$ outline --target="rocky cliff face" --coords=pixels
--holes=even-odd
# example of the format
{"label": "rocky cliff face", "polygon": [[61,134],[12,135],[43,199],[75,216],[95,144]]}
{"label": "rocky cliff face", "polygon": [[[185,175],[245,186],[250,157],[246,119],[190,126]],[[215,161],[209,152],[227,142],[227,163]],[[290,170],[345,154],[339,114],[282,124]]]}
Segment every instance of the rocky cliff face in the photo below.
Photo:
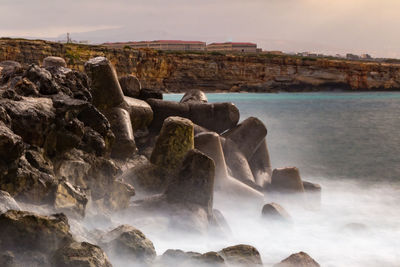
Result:
{"label": "rocky cliff face", "polygon": [[36,41],[16,39],[0,39],[0,61],[7,60],[13,60],[27,64],[32,63],[40,64],[45,57],[53,55],[65,58],[69,67],[83,70],[83,64],[90,58],[97,56],[106,56],[114,64],[119,75],[133,74],[139,78],[144,88],[159,89],[172,92],[181,92],[193,89],[200,89],[206,91],[242,91],[265,92],[282,90],[297,91],[331,90],[335,89],[350,90],[400,90],[400,65],[320,59],[310,59],[287,56],[259,55],[225,55],[213,53],[188,53],[153,51],[136,51],[129,49],[112,49],[99,46],[78,45],[72,44],[67,45],[37,40]]}

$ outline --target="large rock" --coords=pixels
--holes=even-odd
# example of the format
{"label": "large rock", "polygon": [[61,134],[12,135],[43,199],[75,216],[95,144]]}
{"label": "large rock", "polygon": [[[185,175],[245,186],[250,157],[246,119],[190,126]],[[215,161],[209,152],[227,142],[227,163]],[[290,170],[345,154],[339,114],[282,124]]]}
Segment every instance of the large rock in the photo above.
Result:
{"label": "large rock", "polygon": [[247,245],[235,245],[237,246],[233,246],[225,248],[219,252],[218,252],[225,260],[229,265],[238,266],[263,266],[260,254],[257,249],[251,246]]}
{"label": "large rock", "polygon": [[147,101],[153,109],[154,115],[154,119],[150,126],[154,131],[158,131],[161,127],[164,119],[170,116],[177,116],[190,119],[192,122],[207,129],[220,133],[233,127],[236,126],[240,116],[239,111],[235,105],[231,103],[179,103],[171,101],[166,101],[155,99],[149,99]]}
{"label": "large rock", "polygon": [[191,266],[195,267],[206,266],[210,267],[225,266],[225,262],[222,256],[215,252],[208,252],[203,254],[194,252],[185,252],[181,250],[176,250],[168,249],[164,253],[159,260],[154,266],[162,266],[169,267],[180,266],[182,267]]}
{"label": "large rock", "polygon": [[0,191],[0,214],[7,212],[9,210],[20,210],[20,208],[18,204],[16,202],[10,195],[9,193],[4,191]]}
{"label": "large rock", "polygon": [[254,117],[249,117],[234,128],[230,129],[230,130],[223,134],[224,137],[231,140],[236,144],[238,148],[248,160],[251,158],[267,135],[267,129],[263,123],[258,119]]}
{"label": "large rock", "polygon": [[274,169],[272,174],[271,181],[271,189],[276,192],[289,193],[303,193],[304,191],[304,187],[300,175],[298,168],[294,167],[285,167],[287,168],[282,168]]}
{"label": "large rock", "polygon": [[128,75],[119,78],[119,82],[122,90],[125,96],[131,97],[134,98],[138,98],[140,95],[141,86],[140,82],[136,76],[132,75]]}
{"label": "large rock", "polygon": [[207,103],[208,101],[206,94],[200,90],[194,89],[186,92],[180,101],[180,103],[195,102],[200,102]]}
{"label": "large rock", "polygon": [[112,156],[118,158],[127,158],[132,157],[136,150],[136,146],[133,133],[132,126],[129,113],[125,110],[121,108],[110,108],[105,114],[109,121],[113,132],[115,136],[115,140],[112,146]]}
{"label": "large rock", "polygon": [[279,263],[274,265],[274,267],[319,267],[320,265],[306,253],[304,252],[298,252],[300,253],[293,254]]}
{"label": "large rock", "polygon": [[186,154],[189,150],[194,148],[194,136],[193,123],[189,120],[184,118],[176,117],[168,117],[164,122],[159,137],[158,137],[150,159],[152,163],[167,170],[176,170],[180,165],[182,161]]}
{"label": "large rock", "polygon": [[133,130],[134,131],[147,127],[151,122],[153,119],[153,112],[149,104],[145,101],[129,97],[124,97],[126,104],[126,110],[129,112]]}
{"label": "large rock", "polygon": [[307,199],[310,200],[310,204],[314,206],[314,207],[318,207],[320,205],[321,201],[321,192],[322,190],[321,185],[314,183],[309,182],[307,181],[303,181],[303,185],[305,192],[307,195]]}
{"label": "large rock", "polygon": [[70,216],[74,216],[79,218],[84,217],[85,213],[86,203],[87,205],[88,200],[85,194],[78,188],[74,186],[68,182],[62,182],[57,185],[55,192],[54,203],[54,207],[57,212],[63,212]]}
{"label": "large rock", "polygon": [[155,249],[153,243],[139,230],[131,226],[127,225],[122,225],[108,233],[104,235],[101,239],[101,245],[106,251],[112,260],[118,263],[121,263],[125,261],[130,262],[135,265],[135,264],[140,265],[145,263],[150,264],[154,259],[156,255]]}
{"label": "large rock", "polygon": [[224,155],[221,144],[221,137],[217,133],[209,132],[204,132],[195,136],[195,148],[200,150],[208,156],[214,161],[215,165],[215,190],[220,192],[224,192],[228,196],[242,197],[247,198],[261,200],[263,199],[263,195],[261,193],[236,179],[229,176],[226,164]]}
{"label": "large rock", "polygon": [[64,246],[72,241],[72,237],[68,230],[70,229],[66,216],[62,214],[57,214],[49,216],[41,216],[33,213],[22,211],[10,210],[0,215],[0,249],[3,251],[7,250],[19,252],[36,251],[48,254],[53,252],[59,248]]}
{"label": "large rock", "polygon": [[254,153],[250,160],[248,160],[251,169],[256,183],[260,186],[264,188],[271,182],[272,169],[266,138],[264,138],[260,145]]}
{"label": "large rock", "polygon": [[57,67],[67,67],[66,63],[64,59],[60,57],[50,56],[47,57],[43,59],[43,64],[42,64],[44,68]]}
{"label": "large rock", "polygon": [[15,134],[1,121],[0,122],[0,160],[6,163],[10,163],[21,157],[24,151],[25,147],[21,137]]}
{"label": "large rock", "polygon": [[50,71],[49,71],[34,64],[30,65],[32,66],[29,66],[24,75],[26,77],[35,84],[41,94],[46,95],[52,95],[56,94],[60,92],[61,88],[57,82],[54,79]]}
{"label": "large rock", "polygon": [[106,110],[110,108],[115,107],[121,104],[124,100],[124,96],[118,80],[117,75],[110,61],[104,57],[98,57],[91,59],[85,63],[85,70],[90,80],[90,85],[92,90],[93,102],[94,105],[101,110]]}
{"label": "large rock", "polygon": [[280,205],[276,203],[270,203],[265,205],[264,205],[262,209],[262,217],[265,219],[276,221],[287,221],[287,222],[291,221],[291,218],[287,211]]}
{"label": "large rock", "polygon": [[25,97],[22,101],[0,100],[0,106],[3,106],[12,120],[12,131],[16,134],[22,137],[25,143],[42,147],[49,133],[51,124],[54,122],[55,116],[55,111],[52,100],[47,98],[37,98]]}
{"label": "large rock", "polygon": [[167,202],[179,203],[184,205],[188,203],[198,205],[206,210],[208,214],[212,213],[213,198],[215,169],[215,165],[212,159],[211,159],[204,154],[197,150],[190,150],[186,155],[183,161],[179,174],[169,184],[165,193],[167,197]]}

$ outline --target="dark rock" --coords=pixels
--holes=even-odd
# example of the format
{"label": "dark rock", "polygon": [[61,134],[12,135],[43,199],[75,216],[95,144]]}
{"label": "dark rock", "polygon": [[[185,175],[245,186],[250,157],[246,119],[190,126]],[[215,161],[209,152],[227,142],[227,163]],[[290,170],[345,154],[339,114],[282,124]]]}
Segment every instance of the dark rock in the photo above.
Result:
{"label": "dark rock", "polygon": [[303,193],[304,191],[304,187],[300,175],[298,168],[294,167],[288,167],[284,168],[274,169],[272,174],[271,181],[271,188],[273,191],[286,193]]}
{"label": "dark rock", "polygon": [[49,56],[43,59],[43,64],[42,64],[44,68],[55,67],[65,67],[67,66],[65,60],[63,58],[59,57],[51,56]]}
{"label": "dark rock", "polygon": [[17,94],[13,89],[7,89],[2,93],[1,97],[4,98],[12,100],[18,101],[22,100],[22,97]]}
{"label": "dark rock", "polygon": [[72,237],[69,231],[69,227],[67,217],[62,214],[56,214],[49,216],[41,216],[33,213],[22,211],[10,210],[0,215],[0,237],[0,248],[2,251],[9,250],[15,252],[36,251],[49,254],[72,241]]}
{"label": "dark rock", "polygon": [[9,193],[4,191],[0,191],[0,214],[7,212],[9,210],[20,210],[20,208],[16,201],[11,197]]}
{"label": "dark rock", "polygon": [[17,267],[15,260],[15,257],[12,252],[8,251],[5,251],[0,253],[0,266],[5,267]]}
{"label": "dark rock", "polygon": [[146,127],[150,124],[153,119],[153,112],[149,104],[145,101],[129,97],[124,97],[126,103],[126,107],[125,109],[129,112],[132,125],[133,131],[138,131],[136,130],[142,129]]}
{"label": "dark rock", "polygon": [[33,64],[34,65],[29,66],[29,67],[24,75],[26,77],[35,84],[41,94],[45,95],[49,95],[56,94],[60,91],[60,88],[53,78],[51,73],[47,70],[38,66]]}
{"label": "dark rock", "polygon": [[156,252],[153,243],[139,230],[131,226],[127,225],[121,225],[115,229],[105,235],[101,239],[101,245],[105,250],[113,261],[117,262],[120,261],[128,261],[134,263],[138,263],[138,265],[145,263],[149,264],[153,261],[156,256]]}
{"label": "dark rock", "polygon": [[17,83],[14,85],[14,89],[17,94],[24,96],[38,96],[39,94],[39,90],[38,90],[36,85],[28,79],[24,77],[24,78],[19,79]]}
{"label": "dark rock", "polygon": [[221,255],[215,252],[209,252],[202,254],[194,252],[185,252],[181,250],[174,250],[170,249],[165,251],[158,263],[154,266],[165,266],[169,267],[178,266],[190,266],[197,267],[204,266],[213,267],[222,266],[226,266],[224,260]]}
{"label": "dark rock", "polygon": [[225,260],[228,264],[235,266],[263,266],[260,254],[257,249],[251,246],[247,245],[235,245],[237,246],[233,246],[225,248],[219,252],[218,252]]}
{"label": "dark rock", "polygon": [[190,120],[178,117],[170,117],[165,119],[164,123],[151,156],[150,161],[154,164],[158,166],[167,170],[176,170],[180,165],[182,161],[186,154],[189,150],[194,148],[194,139],[193,124]]}
{"label": "dark rock", "polygon": [[4,161],[6,163],[10,163],[18,159],[23,154],[25,147],[21,137],[13,133],[4,123],[0,121],[0,160]]}
{"label": "dark rock", "polygon": [[298,252],[300,253],[293,254],[279,263],[274,265],[274,267],[319,267],[320,265],[306,253],[304,252]]}
{"label": "dark rock", "polygon": [[164,119],[170,116],[177,116],[190,119],[194,123],[200,126],[215,132],[220,133],[235,126],[239,119],[239,112],[237,108],[234,104],[230,103],[179,103],[171,101],[164,101],[156,99],[150,99],[146,101],[150,104],[154,113],[154,118],[150,126],[151,130],[158,131],[161,127]]}
{"label": "dark rock", "polygon": [[140,82],[137,77],[136,77],[133,75],[127,75],[129,76],[124,76],[119,78],[119,82],[122,90],[125,96],[131,97],[134,98],[138,98],[140,95],[141,86]]}
{"label": "dark rock", "polygon": [[144,88],[143,87],[140,91],[140,95],[137,97],[142,100],[147,100],[152,98],[154,99],[158,99],[162,100],[163,99],[163,95],[162,91],[154,89]]}
{"label": "dark rock", "polygon": [[124,102],[124,98],[123,93],[121,88],[114,68],[111,64],[109,60],[103,57],[97,57],[92,59],[91,59],[85,63],[85,70],[90,80],[90,86],[92,90],[91,92],[93,97],[93,104],[101,110],[106,110],[117,106]]}
{"label": "dark rock", "polygon": [[125,158],[132,157],[136,150],[136,146],[129,114],[127,111],[121,108],[113,108],[108,110],[105,114],[111,124],[111,128],[115,136],[115,141],[112,146],[112,156],[118,158]]}
{"label": "dark rock", "polygon": [[37,169],[42,172],[48,173],[48,174],[52,175],[54,174],[53,169],[54,168],[52,162],[46,158],[43,151],[38,149],[31,148],[25,152],[25,157],[32,167],[33,167]]}
{"label": "dark rock", "polygon": [[254,153],[250,160],[248,160],[251,169],[256,183],[257,184],[262,187],[265,188],[267,184],[271,182],[272,169],[270,159],[269,153],[267,145],[266,138],[264,138],[264,139]]}
{"label": "dark rock", "polygon": [[107,256],[101,248],[86,242],[78,243],[80,242],[73,242],[61,248],[56,251],[52,258],[52,265],[59,267],[113,267],[109,261]]}
{"label": "dark rock", "polygon": [[287,211],[281,206],[279,204],[275,203],[271,203],[264,205],[262,211],[262,217],[265,219],[277,221],[285,221],[290,222],[291,220],[291,218]]}
{"label": "dark rock", "polygon": [[186,92],[180,101],[180,103],[195,102],[200,102],[207,103],[208,101],[206,94],[200,90],[199,90],[193,89],[195,90],[190,90]]}
{"label": "dark rock", "polygon": [[9,81],[12,75],[16,73],[17,72],[22,72],[22,67],[20,63],[14,61],[8,60],[6,61],[4,61],[0,62],[0,83],[5,83]]}
{"label": "dark rock", "polygon": [[214,161],[198,150],[190,150],[186,155],[184,159],[179,173],[175,179],[170,182],[165,193],[167,197],[168,202],[185,204],[188,203],[198,205],[206,210],[210,214],[212,213],[213,197],[215,166]]}

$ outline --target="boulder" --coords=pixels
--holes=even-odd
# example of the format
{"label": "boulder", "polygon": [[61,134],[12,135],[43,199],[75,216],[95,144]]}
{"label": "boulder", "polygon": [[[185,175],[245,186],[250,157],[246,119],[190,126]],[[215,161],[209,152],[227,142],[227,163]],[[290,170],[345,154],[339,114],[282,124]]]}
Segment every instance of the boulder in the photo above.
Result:
{"label": "boulder", "polygon": [[129,97],[124,97],[126,105],[125,109],[129,112],[133,130],[134,131],[147,127],[151,122],[153,119],[153,112],[149,104],[145,101]]}
{"label": "boulder", "polygon": [[225,159],[221,144],[221,137],[217,133],[209,132],[204,132],[195,136],[195,148],[200,150],[208,156],[214,161],[215,165],[215,190],[217,191],[226,193],[226,196],[231,196],[249,198],[253,199],[262,200],[263,196],[261,193],[245,184],[228,175],[227,165],[226,167]]}
{"label": "boulder", "polygon": [[24,77],[26,77],[35,84],[41,94],[46,95],[53,95],[58,93],[61,89],[60,87],[54,79],[52,75],[49,71],[34,64],[31,64],[25,72]]}
{"label": "boulder", "polygon": [[176,178],[171,181],[167,188],[165,193],[168,202],[173,203],[198,205],[206,210],[208,214],[212,214],[215,169],[215,165],[212,159],[211,159],[204,154],[197,150],[190,150],[186,155],[183,161],[182,166]]}
{"label": "boulder", "polygon": [[119,82],[122,90],[125,96],[131,97],[134,98],[138,98],[140,95],[141,86],[140,82],[136,76],[132,75],[128,75],[119,78]]}
{"label": "boulder", "polygon": [[238,148],[248,160],[252,157],[265,138],[267,134],[267,130],[263,122],[258,119],[254,117],[249,117],[235,127],[223,134],[223,138],[224,137],[231,140],[235,143]]}
{"label": "boulder", "polygon": [[117,262],[122,261],[129,261],[134,263],[138,263],[138,265],[146,263],[149,264],[153,261],[156,256],[156,252],[153,243],[139,230],[131,226],[127,225],[121,225],[103,236],[100,241],[101,245],[105,250],[113,261]]}
{"label": "boulder", "polygon": [[22,101],[0,100],[0,105],[6,110],[12,121],[11,128],[14,133],[22,137],[25,143],[41,147],[43,147],[45,141],[49,133],[51,124],[54,122],[55,116],[55,111],[52,100],[47,98],[38,98],[24,97]]}
{"label": "boulder", "polygon": [[123,158],[121,159],[132,157],[136,150],[136,146],[133,133],[132,126],[129,113],[125,110],[121,108],[110,108],[105,114],[109,121],[111,126],[111,130],[112,130],[115,136],[115,140],[112,146],[112,156],[116,158]]}
{"label": "boulder", "polygon": [[282,168],[274,169],[272,174],[271,181],[271,189],[276,192],[289,193],[303,193],[304,191],[304,187],[300,175],[298,168],[294,167],[285,167],[287,168]]}
{"label": "boulder", "polygon": [[213,267],[222,266],[226,266],[224,260],[221,255],[215,252],[208,252],[203,254],[194,252],[186,252],[179,250],[168,249],[160,258],[158,262],[154,266],[164,266],[169,267],[180,266],[184,267],[185,266],[191,266],[195,267],[206,266]]}
{"label": "boulder", "polygon": [[186,154],[189,150],[194,148],[194,136],[193,123],[189,120],[184,118],[176,117],[168,117],[164,122],[159,137],[158,137],[150,159],[151,162],[156,165],[167,170],[176,170],[180,165],[182,161]]}
{"label": "boulder", "polygon": [[93,104],[101,110],[106,110],[117,106],[124,102],[124,96],[118,80],[117,75],[114,68],[109,60],[104,57],[97,57],[92,59],[91,59],[85,63],[85,70],[89,78],[90,82],[91,91],[93,98]]}
{"label": "boulder", "polygon": [[298,252],[300,253],[293,254],[279,263],[274,265],[274,267],[319,267],[320,265],[306,253],[304,252]]}
{"label": "boulder", "polygon": [[207,103],[208,101],[206,94],[200,90],[194,89],[186,92],[180,101],[180,103],[195,102],[200,102]]}
{"label": "boulder", "polygon": [[108,195],[106,199],[106,208],[111,209],[109,210],[115,211],[127,208],[129,205],[131,197],[135,196],[135,191],[134,187],[122,181],[117,180],[112,183],[112,184],[109,189]]}
{"label": "boulder", "polygon": [[235,245],[237,246],[233,246],[225,248],[219,252],[218,253],[224,258],[226,263],[230,265],[237,266],[263,266],[260,254],[256,248],[248,245]]}
{"label": "boulder", "polygon": [[1,121],[0,122],[0,161],[2,161],[6,163],[10,163],[16,160],[21,157],[24,151],[25,147],[21,137],[15,134]]}
{"label": "boulder", "polygon": [[285,221],[290,222],[291,220],[291,218],[287,211],[280,205],[276,203],[271,203],[264,205],[262,209],[262,216],[265,220],[266,219],[274,221]]}
{"label": "boulder", "polygon": [[113,267],[109,261],[107,256],[101,248],[95,245],[85,242],[73,242],[57,250],[54,254],[51,260],[53,266],[62,267]]}
{"label": "boulder", "polygon": [[270,159],[266,138],[264,138],[260,145],[254,153],[252,157],[248,161],[255,180],[256,184],[264,188],[271,182],[272,169]]}
{"label": "boulder", "polygon": [[1,251],[9,250],[15,252],[35,251],[49,254],[71,242],[72,242],[72,237],[69,231],[70,228],[66,216],[62,214],[56,214],[49,216],[41,216],[30,212],[10,210],[0,215],[0,241],[1,239],[0,246]]}
{"label": "boulder", "polygon": [[8,192],[2,191],[0,189],[0,214],[7,212],[9,210],[20,210],[20,208],[16,201],[14,200]]}
{"label": "boulder", "polygon": [[16,82],[13,87],[16,93],[23,96],[37,96],[39,95],[39,91],[36,85],[28,79],[25,77],[23,77]]}
{"label": "boulder", "polygon": [[66,63],[64,59],[60,57],[50,56],[47,57],[43,59],[43,64],[42,64],[44,68],[55,67],[67,67]]}
{"label": "boulder", "polygon": [[79,188],[74,186],[68,182],[63,181],[57,185],[54,195],[54,207],[57,212],[63,212],[70,216],[81,218],[85,216],[85,210],[88,200],[86,196]]}
{"label": "boulder", "polygon": [[316,206],[320,205],[321,201],[321,193],[322,189],[320,185],[315,183],[312,183],[307,181],[303,181],[303,185],[305,192],[307,195],[307,199],[311,201],[310,205],[311,204]]}
{"label": "boulder", "polygon": [[158,131],[161,127],[164,119],[170,116],[177,116],[190,119],[194,123],[200,126],[215,132],[220,133],[235,126],[239,120],[239,111],[235,105],[231,103],[179,103],[172,101],[165,101],[157,99],[148,99],[147,101],[150,105],[154,113],[154,118],[150,126],[153,131]]}

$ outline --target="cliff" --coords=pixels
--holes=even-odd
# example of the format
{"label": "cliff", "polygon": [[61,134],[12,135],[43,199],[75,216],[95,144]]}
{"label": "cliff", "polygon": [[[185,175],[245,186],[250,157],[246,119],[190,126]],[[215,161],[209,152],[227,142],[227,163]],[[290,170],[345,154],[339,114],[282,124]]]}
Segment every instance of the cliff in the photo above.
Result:
{"label": "cliff", "polygon": [[146,50],[136,51],[128,48],[122,49],[112,49],[101,46],[70,44],[63,44],[38,40],[10,39],[0,39],[0,61],[13,60],[27,64],[32,63],[40,64],[45,57],[52,55],[65,58],[69,67],[83,71],[83,64],[90,58],[97,56],[106,56],[114,64],[119,75],[134,74],[139,78],[144,88],[160,89],[164,91],[180,92],[192,89],[200,89],[206,91],[245,91],[266,92],[282,90],[291,91],[342,90],[400,90],[400,65],[390,64],[323,59],[303,58],[291,56],[283,56],[263,54],[253,55],[228,55],[216,53],[193,53],[171,52]]}

